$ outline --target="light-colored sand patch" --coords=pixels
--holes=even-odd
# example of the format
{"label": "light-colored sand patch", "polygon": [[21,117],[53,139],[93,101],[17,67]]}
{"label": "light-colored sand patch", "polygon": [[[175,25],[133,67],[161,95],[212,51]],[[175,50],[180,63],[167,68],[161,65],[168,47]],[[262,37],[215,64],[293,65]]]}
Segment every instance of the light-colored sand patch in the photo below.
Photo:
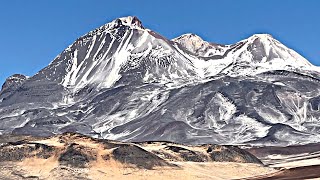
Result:
{"label": "light-colored sand patch", "polygon": [[103,169],[94,167],[90,169],[89,177],[92,179],[127,179],[149,179],[153,180],[164,179],[175,179],[173,180],[182,179],[186,180],[203,179],[229,179],[250,177],[260,175],[276,172],[276,170],[253,164],[233,163],[227,163],[213,162],[207,163],[185,162],[177,162],[173,164],[180,165],[180,168],[157,168],[154,170],[150,170],[130,168],[114,168],[109,166],[108,168],[102,166]]}
{"label": "light-colored sand patch", "polygon": [[56,158],[52,157],[51,157],[47,159],[38,158],[34,157],[35,158],[28,158],[18,163],[18,166],[24,171],[25,171],[28,176],[37,176],[45,178],[48,178],[50,175],[50,171],[55,168],[59,166],[59,164]]}
{"label": "light-colored sand patch", "polygon": [[47,139],[36,141],[30,141],[34,143],[44,144],[49,146],[64,147],[65,145],[65,143],[61,142],[60,143],[60,139],[56,137],[54,138]]}
{"label": "light-colored sand patch", "polygon": [[[72,168],[72,173],[80,173],[82,177],[84,176],[90,179],[135,179],[139,180],[146,179],[151,180],[166,179],[170,180],[171,179],[175,180],[180,179],[186,180],[205,179],[215,179],[219,180],[226,179],[234,179],[250,177],[272,173],[276,172],[276,170],[254,164],[242,163],[218,162],[205,162],[207,163],[199,162],[173,162],[180,167],[158,167],[152,170],[141,169],[130,167],[113,160],[106,161],[99,157],[96,162],[92,163],[88,168]],[[25,176],[36,176],[42,179],[56,180],[61,180],[61,178],[71,177],[67,170],[58,165],[57,160],[52,158],[47,159],[29,158],[16,164],[15,168],[24,173]]]}

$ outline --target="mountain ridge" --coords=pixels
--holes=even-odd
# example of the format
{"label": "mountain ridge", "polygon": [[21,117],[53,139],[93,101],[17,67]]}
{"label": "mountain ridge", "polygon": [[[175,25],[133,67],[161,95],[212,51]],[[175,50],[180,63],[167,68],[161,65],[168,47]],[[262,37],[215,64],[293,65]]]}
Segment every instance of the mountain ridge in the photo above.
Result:
{"label": "mountain ridge", "polygon": [[[225,45],[217,44],[205,41],[201,37],[197,35],[192,33],[184,34],[178,37],[170,40],[182,46],[192,53],[187,47],[183,45],[184,44],[178,40],[181,39],[184,41],[188,40],[188,44],[198,43],[202,43],[205,49],[211,48],[211,49],[219,47],[218,49],[214,49],[214,60],[219,59],[223,59],[223,56],[225,56],[225,52],[229,50],[224,47],[228,47],[236,46],[245,42],[250,41],[265,39],[271,38],[273,40],[278,41],[273,38],[271,34],[255,34],[246,39],[242,40],[235,44]],[[154,35],[154,32],[148,29],[144,28],[141,21],[135,16],[129,16],[127,17],[118,18],[109,23],[107,23],[84,35],[77,39],[76,41],[86,41],[85,39],[92,36],[103,32],[112,30],[116,29],[122,25],[130,28],[144,31],[150,34]],[[307,66],[307,68],[317,71],[320,69],[313,65],[302,57],[298,57],[300,60],[305,61],[300,64],[300,67]],[[73,44],[72,44],[62,52],[69,51]],[[64,86],[67,86],[68,82],[63,82]],[[156,33],[155,35],[158,37],[164,38]],[[293,51],[295,56],[301,56],[297,54],[297,53]],[[200,55],[201,57],[208,58],[208,56],[204,56]],[[207,68],[213,65],[209,65],[205,68]],[[237,62],[229,62],[229,64]],[[286,67],[281,67],[282,70]],[[222,64],[226,67],[228,65]],[[54,63],[53,60],[50,64]],[[207,54],[211,54],[208,51]],[[218,59],[217,56],[221,56]],[[202,74],[204,73],[199,73]]]}
{"label": "mountain ridge", "polygon": [[[69,132],[76,132],[95,137],[126,141],[156,141],[160,140],[195,144],[208,143],[227,144],[282,145],[317,142],[320,133],[319,90],[320,71],[304,58],[267,34],[254,35],[233,45],[220,45],[207,42],[195,34],[186,34],[172,40],[167,39],[154,31],[145,28],[138,18],[129,16],[117,19],[83,35],[61,53],[46,67],[33,76],[25,79],[16,86],[9,86],[0,92],[0,134],[27,134],[45,136]],[[282,132],[293,136],[289,140]]]}

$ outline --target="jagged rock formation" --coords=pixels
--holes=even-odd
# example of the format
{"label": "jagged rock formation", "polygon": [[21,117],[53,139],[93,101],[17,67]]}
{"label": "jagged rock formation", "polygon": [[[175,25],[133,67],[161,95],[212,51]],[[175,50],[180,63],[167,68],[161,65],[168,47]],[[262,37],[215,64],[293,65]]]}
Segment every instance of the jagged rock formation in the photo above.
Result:
{"label": "jagged rock formation", "polygon": [[267,34],[258,34],[231,45],[222,45],[206,42],[196,35],[188,34],[169,40],[155,32],[144,27],[136,17],[127,17],[117,19],[94,30],[79,38],[59,55],[46,67],[30,78],[20,78],[13,86],[7,83],[0,93],[0,134],[24,134],[46,136],[68,132],[77,132],[94,137],[125,141],[169,141],[194,144],[212,143],[225,144],[242,144],[275,145],[302,144],[319,141],[320,110],[320,69],[312,65],[304,58]]}
{"label": "jagged rock formation", "polygon": [[19,88],[27,79],[27,77],[21,74],[14,74],[6,79],[6,80],[2,86],[0,93],[3,99],[4,98]]}

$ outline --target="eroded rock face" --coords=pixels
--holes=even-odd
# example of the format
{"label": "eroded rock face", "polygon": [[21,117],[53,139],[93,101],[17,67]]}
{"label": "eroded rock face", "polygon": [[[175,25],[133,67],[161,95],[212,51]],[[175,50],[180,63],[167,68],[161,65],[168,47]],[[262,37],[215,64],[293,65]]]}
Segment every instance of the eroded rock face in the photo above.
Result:
{"label": "eroded rock face", "polygon": [[97,155],[93,149],[82,146],[75,143],[72,143],[66,147],[66,150],[60,154],[59,158],[58,160],[60,164],[65,165],[69,165],[73,167],[78,167],[82,168],[86,166],[89,162],[97,160],[96,159],[96,157]]}
{"label": "eroded rock face", "polygon": [[26,142],[28,141],[17,141],[15,142],[11,142],[1,145],[0,156],[0,161],[20,161],[27,158],[34,158],[32,157],[42,158],[46,159],[50,157],[54,154],[55,148],[54,146],[45,145],[45,144]]}
{"label": "eroded rock face", "polygon": [[2,91],[3,91],[9,88],[11,88],[11,90],[14,90],[22,84],[27,78],[25,75],[19,74],[15,74],[7,78],[3,85],[2,86],[1,92]]}
{"label": "eroded rock face", "polygon": [[5,100],[8,96],[19,88],[27,79],[28,78],[24,75],[20,74],[15,74],[9,77],[8,77],[2,86],[0,92],[0,99],[1,101]]}

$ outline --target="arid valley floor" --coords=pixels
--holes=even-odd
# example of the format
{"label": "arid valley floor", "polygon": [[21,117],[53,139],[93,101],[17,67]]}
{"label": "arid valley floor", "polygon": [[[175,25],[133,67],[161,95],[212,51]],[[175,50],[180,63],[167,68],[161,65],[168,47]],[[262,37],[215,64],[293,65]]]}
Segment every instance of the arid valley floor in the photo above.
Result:
{"label": "arid valley floor", "polygon": [[209,145],[189,146],[167,142],[123,143],[114,141],[102,140],[91,138],[79,134],[67,133],[66,134],[54,136],[47,138],[38,138],[26,136],[1,136],[0,141],[1,145],[0,150],[0,179],[85,179],[309,179],[319,177],[320,173],[320,167],[319,154],[317,150],[320,146],[316,144],[311,145],[281,148],[277,147],[253,148],[246,148],[246,151],[234,146]]}

